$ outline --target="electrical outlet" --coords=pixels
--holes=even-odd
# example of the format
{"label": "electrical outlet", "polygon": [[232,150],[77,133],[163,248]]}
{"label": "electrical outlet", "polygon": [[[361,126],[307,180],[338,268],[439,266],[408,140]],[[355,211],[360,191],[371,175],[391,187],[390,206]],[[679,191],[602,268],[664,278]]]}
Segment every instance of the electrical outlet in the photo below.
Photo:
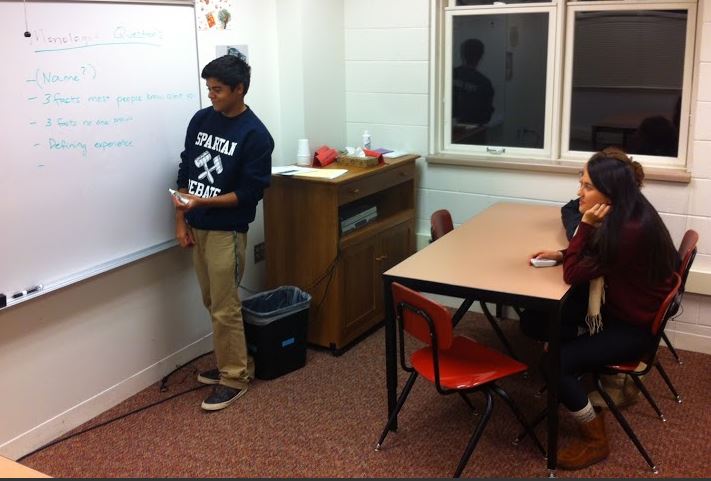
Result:
{"label": "electrical outlet", "polygon": [[265,260],[265,244],[266,243],[263,242],[256,244],[254,246],[254,262],[255,264],[264,260]]}

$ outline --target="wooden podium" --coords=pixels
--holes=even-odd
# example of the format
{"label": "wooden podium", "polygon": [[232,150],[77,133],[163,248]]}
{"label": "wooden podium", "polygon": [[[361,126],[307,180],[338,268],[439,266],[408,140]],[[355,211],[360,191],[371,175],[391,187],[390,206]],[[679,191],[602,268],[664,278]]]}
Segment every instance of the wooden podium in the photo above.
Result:
{"label": "wooden podium", "polygon": [[[264,204],[267,282],[268,289],[286,285],[294,285],[311,294],[308,342],[328,348],[337,353],[384,319],[384,304],[381,274],[415,252],[415,155],[405,155],[374,167],[348,167],[348,173],[334,179],[273,175],[271,186],[265,191]],[[342,234],[340,218],[356,206],[377,207],[377,217],[360,227]],[[337,164],[331,164],[327,168],[342,168]]]}

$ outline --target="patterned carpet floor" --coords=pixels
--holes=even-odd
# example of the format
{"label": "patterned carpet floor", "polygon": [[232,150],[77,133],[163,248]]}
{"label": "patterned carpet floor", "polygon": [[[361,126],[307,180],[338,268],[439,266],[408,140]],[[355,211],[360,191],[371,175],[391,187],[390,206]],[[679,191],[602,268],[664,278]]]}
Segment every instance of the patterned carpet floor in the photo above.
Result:
{"label": "patterned carpet floor", "polygon": [[[325,351],[308,349],[306,367],[271,381],[254,380],[247,394],[223,411],[208,413],[199,408],[210,387],[198,389],[49,447],[22,460],[23,464],[56,477],[450,477],[478,419],[458,396],[440,396],[429,382],[419,379],[400,416],[398,433],[390,433],[381,452],[373,449],[385,422],[384,329],[380,329],[337,358]],[[684,365],[678,365],[664,347],[659,357],[685,401],[677,405],[656,371],[647,376],[646,384],[669,420],[661,422],[643,398],[623,411],[660,469],[659,477],[711,477],[711,412],[709,405],[711,382],[711,356],[681,350]],[[492,418],[463,475],[467,477],[547,477],[545,460],[529,440],[515,447],[512,443],[519,426],[503,401],[495,402]],[[520,334],[517,321],[505,320],[501,324],[517,352],[530,367],[529,375],[505,379],[501,384],[530,419],[544,407],[546,398],[533,395],[543,384],[536,370],[541,346]],[[612,416],[607,415],[606,422],[612,453],[606,461],[577,472],[557,474],[568,477],[652,477],[651,471]],[[195,387],[197,371],[213,367],[211,354],[174,373],[169,379],[167,392],[160,392],[156,383],[75,430],[80,431]],[[482,315],[468,313],[457,329],[497,348],[498,342]],[[561,407],[561,442],[567,441],[575,426]],[[474,394],[473,402],[483,410],[483,397]],[[540,439],[545,440],[544,424],[536,429]],[[401,385],[406,376],[399,374]]]}

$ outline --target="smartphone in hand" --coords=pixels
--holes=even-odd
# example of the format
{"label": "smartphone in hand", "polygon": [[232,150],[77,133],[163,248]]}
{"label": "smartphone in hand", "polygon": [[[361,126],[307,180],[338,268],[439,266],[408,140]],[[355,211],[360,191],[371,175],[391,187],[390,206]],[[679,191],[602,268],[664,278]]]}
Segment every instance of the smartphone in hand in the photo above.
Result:
{"label": "smartphone in hand", "polygon": [[180,203],[185,205],[189,203],[189,200],[181,195],[181,193],[173,189],[169,189],[169,193],[177,199]]}

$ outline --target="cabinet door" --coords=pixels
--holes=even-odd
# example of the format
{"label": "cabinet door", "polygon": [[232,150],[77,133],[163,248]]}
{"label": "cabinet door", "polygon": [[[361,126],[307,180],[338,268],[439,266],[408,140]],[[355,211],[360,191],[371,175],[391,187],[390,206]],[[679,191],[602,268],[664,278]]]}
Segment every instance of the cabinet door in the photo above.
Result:
{"label": "cabinet door", "polygon": [[410,221],[397,225],[380,234],[380,247],[378,255],[376,257],[376,273],[378,280],[376,286],[377,304],[380,312],[384,313],[383,285],[382,280],[382,274],[394,266],[414,253],[414,221]]}
{"label": "cabinet door", "polygon": [[348,342],[370,326],[380,307],[382,295],[379,291],[382,287],[378,288],[379,278],[373,266],[379,250],[379,236],[374,238],[357,244],[347,249],[343,254],[343,298],[345,302],[343,307],[344,321],[343,343]]}

